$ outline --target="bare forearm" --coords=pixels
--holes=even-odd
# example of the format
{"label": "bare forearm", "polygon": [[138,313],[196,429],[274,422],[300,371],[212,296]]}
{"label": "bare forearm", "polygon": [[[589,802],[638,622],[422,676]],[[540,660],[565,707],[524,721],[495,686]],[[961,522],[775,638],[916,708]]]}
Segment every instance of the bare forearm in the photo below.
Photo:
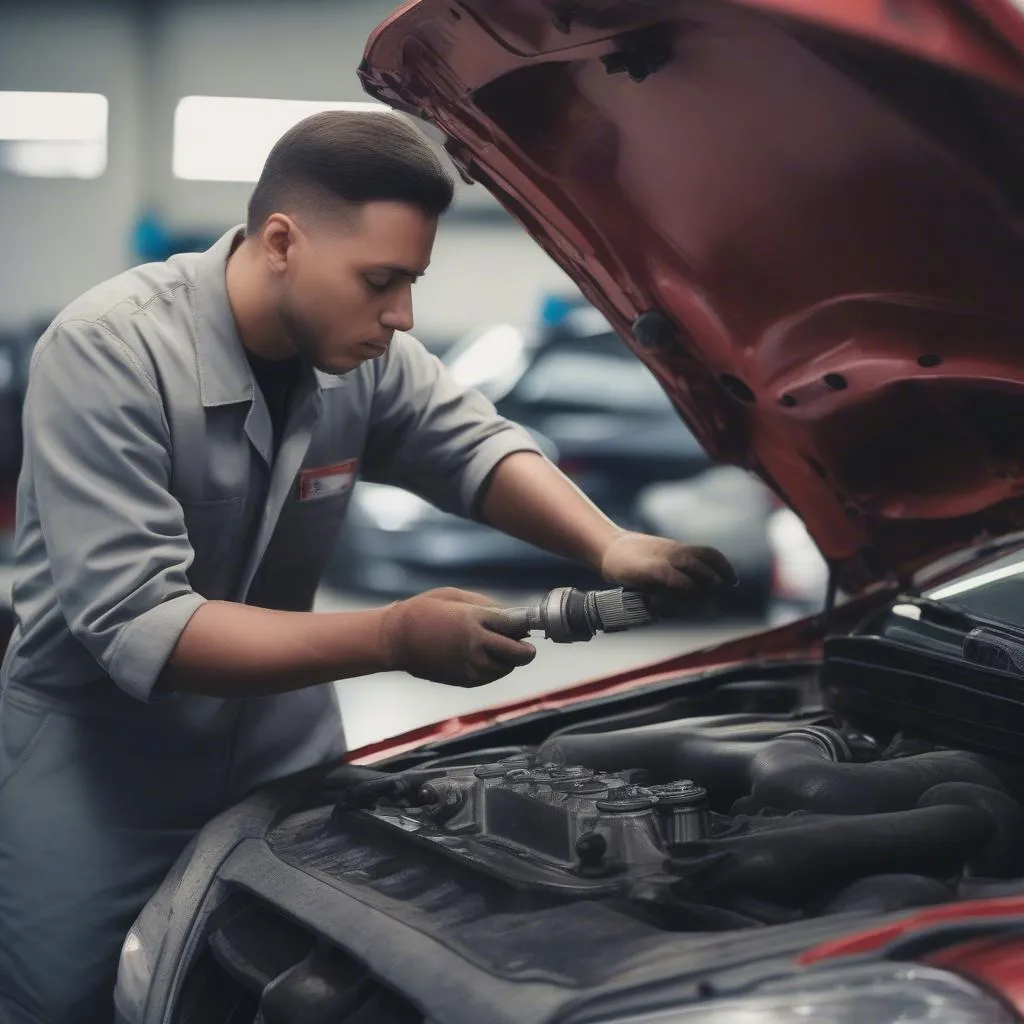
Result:
{"label": "bare forearm", "polygon": [[506,533],[563,557],[599,568],[602,556],[610,543],[624,532],[606,516],[554,465],[539,455],[529,452],[517,452],[504,459],[493,472],[478,510],[485,521]]}
{"label": "bare forearm", "polygon": [[314,613],[276,611],[232,603],[211,601],[201,606],[188,622],[158,682],[158,689],[222,697],[240,697],[285,692],[338,679],[374,673],[386,668],[382,630],[383,609],[360,612]]}

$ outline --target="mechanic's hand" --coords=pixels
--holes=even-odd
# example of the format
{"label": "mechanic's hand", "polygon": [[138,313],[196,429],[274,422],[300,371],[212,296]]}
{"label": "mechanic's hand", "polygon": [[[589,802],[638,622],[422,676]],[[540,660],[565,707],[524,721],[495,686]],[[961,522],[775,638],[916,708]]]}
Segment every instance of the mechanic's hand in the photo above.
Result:
{"label": "mechanic's hand", "polygon": [[456,686],[473,687],[492,682],[507,675],[516,667],[528,664],[536,655],[536,649],[530,644],[499,634],[501,609],[490,599],[481,595],[451,588],[443,587],[391,605],[385,610],[383,634],[387,668],[405,671],[416,677]]}
{"label": "mechanic's hand", "polygon": [[600,565],[602,576],[609,582],[644,592],[651,597],[654,610],[669,615],[687,603],[738,583],[738,577],[726,557],[714,548],[685,545],[676,541],[644,534],[627,532],[614,539],[605,550]]}

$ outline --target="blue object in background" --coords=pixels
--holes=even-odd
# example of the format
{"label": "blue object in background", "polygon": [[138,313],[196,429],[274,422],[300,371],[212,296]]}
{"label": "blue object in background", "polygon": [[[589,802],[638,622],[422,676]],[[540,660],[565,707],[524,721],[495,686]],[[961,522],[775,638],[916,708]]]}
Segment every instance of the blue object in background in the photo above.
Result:
{"label": "blue object in background", "polygon": [[561,295],[547,295],[542,300],[539,315],[539,321],[543,327],[551,328],[559,326],[573,311],[586,304],[582,297],[577,298]]}
{"label": "blue object in background", "polygon": [[132,230],[132,250],[138,262],[161,262],[178,253],[204,251],[219,238],[220,232],[193,231],[173,234],[154,211],[148,211],[140,216]]}

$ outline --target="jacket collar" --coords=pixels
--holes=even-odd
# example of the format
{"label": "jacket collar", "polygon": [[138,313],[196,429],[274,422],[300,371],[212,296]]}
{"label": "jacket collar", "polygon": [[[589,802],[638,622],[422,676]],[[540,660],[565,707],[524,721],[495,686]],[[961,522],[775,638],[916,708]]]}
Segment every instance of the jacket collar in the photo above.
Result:
{"label": "jacket collar", "polygon": [[196,259],[193,283],[195,307],[197,361],[201,401],[205,408],[253,400],[255,383],[237,328],[228,298],[226,286],[226,263],[244,228],[236,225]]}
{"label": "jacket collar", "polygon": [[[193,280],[195,304],[197,365],[201,400],[204,407],[213,407],[254,400],[255,382],[228,299],[226,284],[226,267],[229,256],[244,233],[244,226],[238,225],[228,231],[196,259]],[[320,390],[330,390],[344,383],[345,377],[326,374],[314,369],[314,377]]]}

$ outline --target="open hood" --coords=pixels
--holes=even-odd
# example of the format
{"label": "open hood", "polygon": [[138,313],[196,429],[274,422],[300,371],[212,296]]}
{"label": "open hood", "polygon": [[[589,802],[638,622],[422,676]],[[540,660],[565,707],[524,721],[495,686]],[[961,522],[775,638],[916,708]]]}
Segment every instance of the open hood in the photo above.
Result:
{"label": "open hood", "polygon": [[656,375],[711,456],[755,471],[801,515],[844,589],[852,593],[880,580],[902,579],[946,554],[1024,528],[1024,63],[1017,45],[1024,19],[1010,0],[832,0],[418,0],[402,8],[370,38],[360,76],[370,94],[439,126],[460,169],[486,186],[569,274]]}

